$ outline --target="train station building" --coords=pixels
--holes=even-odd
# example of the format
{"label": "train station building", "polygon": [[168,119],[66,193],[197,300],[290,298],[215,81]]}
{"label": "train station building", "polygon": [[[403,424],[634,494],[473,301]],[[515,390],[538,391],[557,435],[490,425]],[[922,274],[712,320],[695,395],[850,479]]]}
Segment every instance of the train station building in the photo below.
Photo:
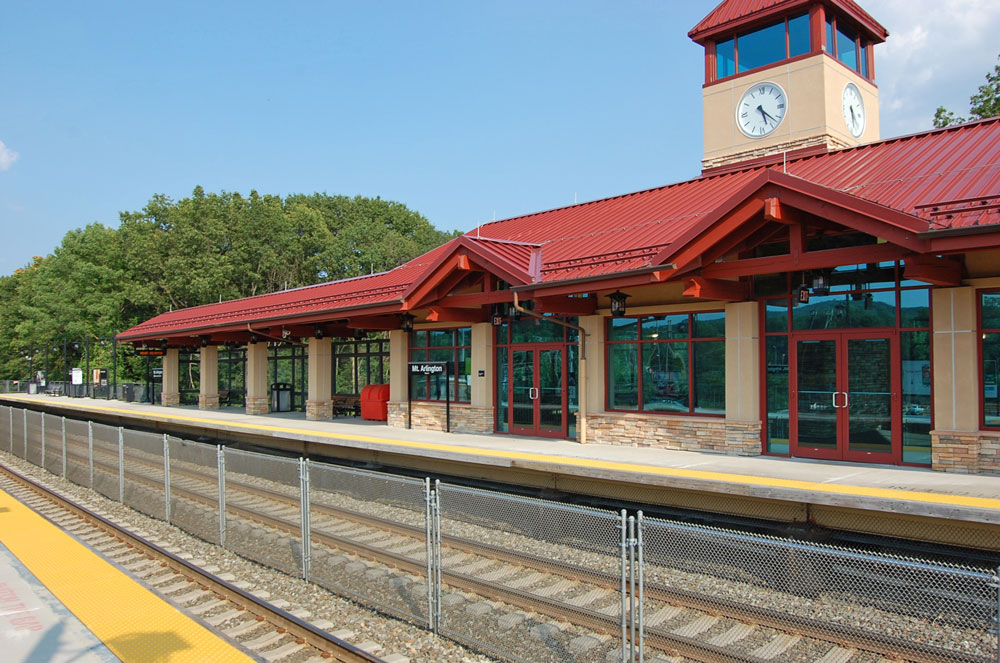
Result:
{"label": "train station building", "polygon": [[[928,467],[945,471],[1000,474],[1000,117],[892,139],[880,139],[874,45],[887,40],[887,31],[852,0],[725,0],[688,33],[705,51],[703,171],[689,181],[485,224],[389,272],[164,313],[120,334],[119,340],[163,351],[162,405],[175,406],[190,398],[207,410],[237,403],[252,415],[283,407],[278,391],[311,420],[333,419],[369,384],[388,383],[387,426],[568,439],[591,443]],[[446,374],[411,374],[411,364],[447,362]]]}

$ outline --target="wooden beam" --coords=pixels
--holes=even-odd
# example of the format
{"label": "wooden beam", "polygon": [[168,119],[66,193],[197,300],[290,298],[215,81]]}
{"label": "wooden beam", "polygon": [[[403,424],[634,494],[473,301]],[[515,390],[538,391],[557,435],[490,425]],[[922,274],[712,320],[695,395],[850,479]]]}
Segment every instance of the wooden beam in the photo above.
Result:
{"label": "wooden beam", "polygon": [[931,255],[912,254],[905,257],[904,278],[921,281],[939,286],[959,286],[962,281],[963,267],[961,259]]}
{"label": "wooden beam", "polygon": [[472,268],[468,255],[463,254],[455,254],[440,265],[406,297],[406,309],[417,308],[421,302],[425,302],[429,296],[433,296],[438,286],[456,271],[466,275]]}
{"label": "wooden beam", "polygon": [[[753,197],[739,205],[711,227],[705,230],[698,236],[687,241],[679,253],[669,256],[669,259],[677,265],[679,269],[685,269],[698,260],[702,255],[744,223],[761,213],[764,208],[764,201],[759,198]],[[679,241],[684,241],[683,236]]]}
{"label": "wooden beam", "polygon": [[705,266],[702,270],[702,276],[715,279],[799,271],[901,259],[910,252],[904,248],[893,244],[886,243],[873,245],[805,252],[796,261],[790,255],[783,255],[715,263]]}
{"label": "wooden beam", "polygon": [[482,308],[451,308],[432,306],[426,318],[426,322],[466,322],[471,323],[486,322],[488,319],[488,312]]}
{"label": "wooden beam", "polygon": [[380,330],[396,330],[400,329],[400,318],[396,315],[383,315],[381,316],[375,316],[353,317],[348,320],[347,327],[349,329]]}
{"label": "wooden beam", "polygon": [[499,303],[507,303],[513,301],[513,292],[509,290],[496,290],[494,291],[479,293],[471,293],[456,295],[451,295],[441,298],[438,302],[441,306],[450,308],[468,306]]}
{"label": "wooden beam", "polygon": [[750,295],[750,284],[746,282],[709,279],[699,276],[695,276],[688,280],[687,286],[683,292],[684,296],[705,299],[734,302],[748,299]]}
{"label": "wooden beam", "polygon": [[536,311],[539,313],[548,313],[581,316],[593,315],[596,310],[596,297],[546,296],[548,297],[537,297],[535,300],[537,306]]}

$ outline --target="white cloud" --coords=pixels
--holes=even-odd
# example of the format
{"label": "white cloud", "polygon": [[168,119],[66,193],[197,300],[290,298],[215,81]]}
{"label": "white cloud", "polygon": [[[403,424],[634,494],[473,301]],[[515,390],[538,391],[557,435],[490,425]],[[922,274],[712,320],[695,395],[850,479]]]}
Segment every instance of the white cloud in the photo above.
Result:
{"label": "white cloud", "polygon": [[995,0],[862,0],[860,4],[890,32],[886,44],[876,47],[876,81],[879,86],[882,137],[890,137],[930,129],[936,107],[944,106],[960,115],[968,114],[969,98],[985,81],[985,76],[997,62],[1000,46],[996,38],[1000,31],[1000,3]]}
{"label": "white cloud", "polygon": [[16,152],[10,149],[0,140],[0,171],[7,171],[19,157],[20,155]]}

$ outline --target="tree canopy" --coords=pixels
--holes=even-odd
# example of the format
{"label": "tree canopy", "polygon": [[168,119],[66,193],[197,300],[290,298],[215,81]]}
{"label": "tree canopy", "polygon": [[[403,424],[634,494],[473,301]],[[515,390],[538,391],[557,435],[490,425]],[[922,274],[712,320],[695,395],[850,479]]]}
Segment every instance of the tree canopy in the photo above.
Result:
{"label": "tree canopy", "polygon": [[987,83],[979,87],[978,92],[970,97],[970,116],[966,118],[961,117],[941,106],[936,110],[933,122],[934,127],[939,128],[971,121],[993,117],[1000,115],[1000,63],[994,66],[993,71],[986,74]]}
{"label": "tree canopy", "polygon": [[[208,193],[197,186],[190,197],[176,201],[155,194],[141,211],[122,212],[118,229],[96,223],[69,232],[50,256],[36,257],[30,265],[0,279],[0,379],[27,378],[29,357],[37,370],[48,367],[55,379],[65,379],[66,367],[78,365],[82,349],[72,349],[73,342],[91,346],[91,367],[109,366],[110,336],[164,311],[248,296],[392,269],[456,236],[435,229],[426,218],[402,204],[382,199],[321,194],[280,196],[226,192]],[[62,362],[64,344],[67,348],[66,365]]]}

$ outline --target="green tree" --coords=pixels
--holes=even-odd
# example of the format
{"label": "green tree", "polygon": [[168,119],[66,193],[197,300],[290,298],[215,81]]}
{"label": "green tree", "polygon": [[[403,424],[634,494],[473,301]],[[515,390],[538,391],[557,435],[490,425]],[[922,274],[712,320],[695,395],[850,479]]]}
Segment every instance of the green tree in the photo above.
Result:
{"label": "green tree", "polygon": [[934,127],[939,128],[970,121],[988,118],[1000,115],[1000,63],[994,66],[993,71],[986,74],[987,83],[980,86],[978,92],[970,97],[970,114],[969,118],[963,118],[942,106],[937,108],[933,121]]}

